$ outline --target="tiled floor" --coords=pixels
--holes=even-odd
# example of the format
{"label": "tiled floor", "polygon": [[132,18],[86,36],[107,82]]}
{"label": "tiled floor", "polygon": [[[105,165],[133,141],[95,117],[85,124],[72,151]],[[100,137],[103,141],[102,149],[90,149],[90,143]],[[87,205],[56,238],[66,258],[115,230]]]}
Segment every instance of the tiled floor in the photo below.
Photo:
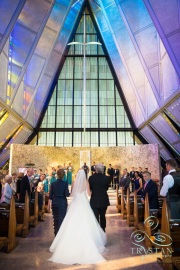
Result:
{"label": "tiled floor", "polygon": [[74,265],[70,266],[59,264],[57,264],[47,261],[51,254],[48,249],[53,239],[53,222],[51,214],[46,214],[45,222],[39,223],[36,228],[32,228],[27,238],[18,238],[19,244],[14,251],[8,254],[0,252],[0,269],[9,270],[29,270],[40,269],[44,270],[59,269],[65,269],[69,270],[80,269],[89,270],[87,269],[102,270],[119,270],[123,269],[136,270],[136,269],[143,270],[163,270],[156,261],[157,257],[161,257],[161,253],[144,255],[144,253],[140,254],[140,249],[133,244],[130,237],[132,232],[132,227],[130,228],[126,225],[126,221],[122,219],[120,215],[116,213],[116,207],[113,205],[108,208],[107,215],[107,231],[108,242],[107,246],[108,252],[104,256],[107,260],[107,262],[95,265]]}

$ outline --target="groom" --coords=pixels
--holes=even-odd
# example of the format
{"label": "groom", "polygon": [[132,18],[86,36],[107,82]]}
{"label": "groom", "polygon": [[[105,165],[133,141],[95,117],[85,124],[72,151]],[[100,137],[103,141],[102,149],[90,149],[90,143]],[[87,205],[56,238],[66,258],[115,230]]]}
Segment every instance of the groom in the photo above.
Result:
{"label": "groom", "polygon": [[107,208],[110,204],[109,199],[107,192],[108,189],[110,184],[110,177],[105,175],[104,174],[104,168],[103,164],[96,164],[95,167],[95,174],[91,175],[89,178],[89,183],[91,194],[90,204],[93,211],[97,220],[100,224],[101,228],[105,231],[106,225],[106,220],[105,216]]}

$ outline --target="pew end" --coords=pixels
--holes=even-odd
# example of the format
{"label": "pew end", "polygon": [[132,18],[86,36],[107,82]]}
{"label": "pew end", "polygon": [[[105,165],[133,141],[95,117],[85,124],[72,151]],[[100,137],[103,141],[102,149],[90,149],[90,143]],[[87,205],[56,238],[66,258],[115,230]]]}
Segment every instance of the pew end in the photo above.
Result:
{"label": "pew end", "polygon": [[0,225],[1,223],[0,230],[0,249],[1,249],[6,252],[9,253],[18,245],[18,241],[16,239],[16,221],[15,208],[15,204],[14,197],[12,196],[10,204],[10,209],[8,210],[0,210]]}
{"label": "pew end", "polygon": [[158,261],[164,269],[180,269],[180,219],[170,219],[170,215],[166,199],[166,197],[163,202],[162,212],[161,233],[162,233],[167,236],[166,237],[164,243],[163,241],[162,255],[162,259],[158,259]]}
{"label": "pew end", "polygon": [[22,237],[26,237],[28,235],[29,231],[29,197],[27,192],[26,191],[25,202],[26,203],[16,203],[16,219],[17,221],[16,234],[22,236]]}

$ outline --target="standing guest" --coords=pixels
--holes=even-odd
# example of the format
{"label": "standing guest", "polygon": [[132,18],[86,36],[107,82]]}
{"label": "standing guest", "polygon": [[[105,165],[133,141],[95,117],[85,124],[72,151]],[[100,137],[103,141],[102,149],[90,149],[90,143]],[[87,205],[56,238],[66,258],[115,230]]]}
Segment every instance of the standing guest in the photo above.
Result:
{"label": "standing guest", "polygon": [[5,178],[5,184],[2,190],[2,194],[0,202],[5,203],[11,204],[10,203],[10,201],[13,194],[13,191],[10,185],[11,185],[12,181],[12,176],[10,175],[6,175]]}
{"label": "standing guest", "polygon": [[11,188],[12,188],[14,196],[16,194],[17,184],[17,174],[15,173],[13,173],[12,176]]}
{"label": "standing guest", "polygon": [[91,175],[95,173],[95,162],[93,162],[93,165],[91,167]]}
{"label": "standing guest", "polygon": [[103,174],[106,174],[106,167],[102,161],[102,164],[104,168]]}
{"label": "standing guest", "polygon": [[105,216],[107,208],[110,204],[109,199],[107,192],[110,182],[110,177],[105,175],[104,174],[104,166],[101,164],[96,164],[96,173],[89,177],[89,184],[91,193],[90,204],[93,211],[97,220],[100,224],[101,228],[105,231],[106,225],[106,220]]}
{"label": "standing guest", "polygon": [[82,169],[84,169],[86,177],[86,180],[88,178],[89,168],[86,164],[86,162],[84,162],[84,166],[83,164]]}
{"label": "standing guest", "polygon": [[20,172],[17,177],[17,188],[16,192],[17,200],[21,199],[20,198],[21,183],[22,180],[24,176],[24,173],[22,172]]}
{"label": "standing guest", "polygon": [[130,172],[130,181],[131,179],[132,192],[134,191],[134,186],[135,172],[134,167],[132,167],[132,170]]}
{"label": "standing guest", "polygon": [[117,165],[115,165],[115,167],[113,171],[113,180],[114,184],[113,182],[113,188],[116,189],[116,185],[117,186],[119,190],[119,179],[120,173],[118,167],[117,169]]}
{"label": "standing guest", "polygon": [[47,193],[49,192],[49,180],[47,175],[43,182],[44,188],[44,192]]}
{"label": "standing guest", "polygon": [[[139,167],[139,174],[140,178],[144,179],[143,178],[143,174],[142,167]],[[148,171],[147,169],[146,171]]]}
{"label": "standing guest", "polygon": [[110,181],[111,183],[110,184],[113,188],[113,169],[111,164],[109,164],[109,166],[107,170],[107,173],[110,177]]}
{"label": "standing guest", "polygon": [[123,174],[121,178],[120,179],[120,183],[119,181],[120,188],[121,186],[124,191],[124,194],[128,193],[127,192],[127,188],[128,188],[130,183],[130,179],[129,175],[126,168],[125,170],[124,168],[123,173]]}
{"label": "standing guest", "polygon": [[40,175],[38,174],[36,168],[34,171],[34,177],[35,179],[39,179]]}
{"label": "standing guest", "polygon": [[67,198],[70,194],[69,193],[68,187],[68,183],[64,181],[63,180],[64,175],[65,173],[63,169],[59,169],[57,172],[57,181],[56,181],[51,184],[50,195],[49,197],[52,202],[52,208],[54,223],[54,234],[56,235],[61,225],[66,214],[67,208]]}
{"label": "standing guest", "polygon": [[53,170],[52,175],[50,179],[50,187],[51,185],[51,184],[57,180],[56,177],[56,171],[55,173]]}
{"label": "standing guest", "polygon": [[69,163],[69,165],[67,167],[67,179],[68,185],[72,185],[72,175],[73,167],[71,163]]}
{"label": "standing guest", "polygon": [[137,192],[137,195],[142,195],[143,182],[141,177],[140,179],[139,172],[137,171],[135,171],[135,176],[133,180],[134,184],[134,190],[138,191]]}
{"label": "standing guest", "polygon": [[168,172],[168,173],[163,179],[163,185],[160,191],[160,195],[165,197],[166,195],[168,206],[169,206],[171,219],[180,219],[180,172],[177,171],[177,164],[175,160],[171,159],[166,161],[166,168]]}
{"label": "standing guest", "polygon": [[[41,174],[40,177],[39,181],[38,182],[37,188],[38,196],[38,208],[41,212],[43,205],[43,196],[44,186],[43,182],[44,182],[46,176],[45,174]],[[38,215],[38,221],[43,221],[40,215]]]}
{"label": "standing guest", "polygon": [[156,184],[151,178],[151,173],[147,171],[146,171],[144,172],[143,173],[143,177],[145,182],[143,187],[142,196],[141,200],[143,204],[145,202],[145,198],[146,194],[148,194],[149,204],[150,211],[152,209],[157,209],[159,208],[158,195],[158,188]]}
{"label": "standing guest", "polygon": [[27,191],[30,198],[31,198],[32,187],[31,178],[34,172],[33,168],[28,168],[27,170],[27,174],[25,175],[21,181],[20,199],[19,201],[23,203],[25,202],[25,198],[26,192]]}
{"label": "standing guest", "polygon": [[67,167],[65,163],[64,162],[62,169],[64,170],[65,174],[63,179],[66,183],[67,179]]}

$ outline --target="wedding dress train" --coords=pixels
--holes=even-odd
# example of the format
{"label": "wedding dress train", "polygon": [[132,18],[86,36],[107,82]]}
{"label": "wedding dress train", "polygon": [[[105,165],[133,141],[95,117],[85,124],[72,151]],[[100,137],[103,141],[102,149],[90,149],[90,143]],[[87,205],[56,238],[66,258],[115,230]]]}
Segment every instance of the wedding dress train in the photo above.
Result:
{"label": "wedding dress train", "polygon": [[68,211],[60,228],[49,250],[53,253],[49,261],[65,264],[95,264],[101,262],[106,261],[104,257],[100,254],[105,253],[106,235],[98,223],[90,206],[85,190],[82,193],[76,192]]}

